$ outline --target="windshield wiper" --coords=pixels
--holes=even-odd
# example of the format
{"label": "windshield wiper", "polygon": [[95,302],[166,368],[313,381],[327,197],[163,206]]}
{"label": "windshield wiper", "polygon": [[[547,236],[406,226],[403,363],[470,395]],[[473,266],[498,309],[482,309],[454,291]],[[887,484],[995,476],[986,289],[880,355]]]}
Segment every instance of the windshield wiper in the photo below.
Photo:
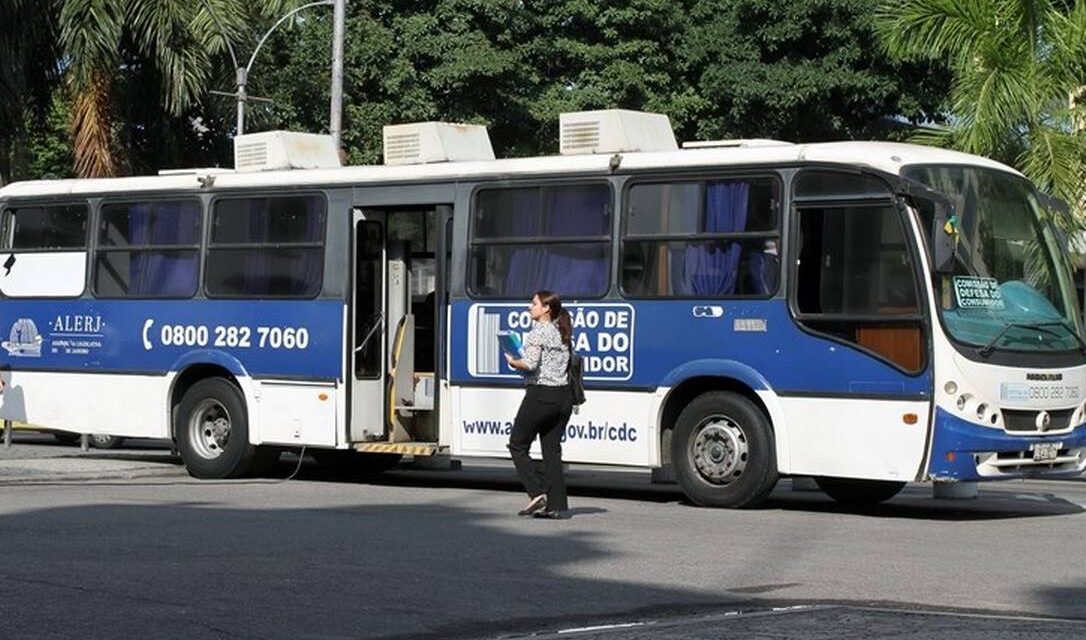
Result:
{"label": "windshield wiper", "polygon": [[1032,325],[1028,325],[1032,328],[1037,328],[1045,326],[1058,326],[1064,329],[1070,334],[1071,334],[1079,345],[1080,351],[1086,356],[1086,343],[1068,320],[1060,320],[1051,322],[1039,323]]}
{"label": "windshield wiper", "polygon": [[983,357],[988,357],[994,350],[995,346],[1002,337],[1012,328],[1020,328],[1031,329],[1059,338],[1063,336],[1059,333],[1045,327],[1056,326],[1066,329],[1073,337],[1079,345],[1079,349],[1086,353],[1086,342],[1064,321],[1053,321],[1055,322],[1033,323],[1025,323],[1011,322],[1004,325],[1000,331],[983,347],[977,353]]}

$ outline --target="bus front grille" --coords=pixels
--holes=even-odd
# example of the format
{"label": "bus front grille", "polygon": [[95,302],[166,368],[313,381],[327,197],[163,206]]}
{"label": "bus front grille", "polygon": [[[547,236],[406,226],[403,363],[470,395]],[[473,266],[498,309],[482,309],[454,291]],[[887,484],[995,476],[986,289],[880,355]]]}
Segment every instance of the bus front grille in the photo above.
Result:
{"label": "bus front grille", "polygon": [[1030,410],[1002,409],[1004,428],[1007,432],[1022,433],[1035,433],[1056,432],[1069,429],[1074,408],[1059,410],[1051,410],[1047,412],[1050,419],[1047,427],[1042,430],[1037,426],[1038,416],[1042,411]]}

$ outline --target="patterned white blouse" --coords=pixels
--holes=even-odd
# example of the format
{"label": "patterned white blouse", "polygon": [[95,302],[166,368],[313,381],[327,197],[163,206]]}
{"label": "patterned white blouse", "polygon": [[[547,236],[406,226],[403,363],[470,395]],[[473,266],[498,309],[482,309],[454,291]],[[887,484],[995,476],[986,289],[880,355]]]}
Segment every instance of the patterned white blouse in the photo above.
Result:
{"label": "patterned white blouse", "polygon": [[523,342],[523,362],[528,368],[525,374],[526,383],[547,386],[562,386],[568,383],[567,373],[569,354],[567,346],[562,342],[560,333],[554,322],[533,322],[533,327],[525,336]]}

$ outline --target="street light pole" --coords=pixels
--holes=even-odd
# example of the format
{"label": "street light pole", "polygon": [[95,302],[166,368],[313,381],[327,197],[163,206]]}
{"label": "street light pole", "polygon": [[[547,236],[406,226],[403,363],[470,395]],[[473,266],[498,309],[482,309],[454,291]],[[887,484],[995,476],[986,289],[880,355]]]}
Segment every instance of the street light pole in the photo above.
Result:
{"label": "street light pole", "polygon": [[[267,99],[248,96],[246,87],[248,75],[260,49],[275,29],[284,22],[302,10],[315,6],[326,5],[336,5],[339,11],[339,4],[346,0],[320,0],[297,7],[280,18],[261,38],[252,53],[245,68],[241,66],[230,42],[228,33],[214,12],[207,0],[202,0],[205,7],[222,34],[236,71],[236,91],[233,95],[222,92],[212,91],[211,93],[234,96],[237,100],[237,114],[236,135],[242,135],[244,131],[244,124],[246,104],[249,100],[271,101]],[[340,82],[342,82],[342,40],[340,40]],[[333,84],[336,78],[333,70]],[[339,125],[337,121],[337,134]]]}
{"label": "street light pole", "polygon": [[236,65],[236,84],[237,88],[236,93],[237,100],[236,111],[236,135],[240,136],[244,134],[244,126],[246,103],[248,98],[246,88],[247,77],[248,69]]}
{"label": "street light pole", "polygon": [[333,146],[338,151],[341,147],[344,48],[346,0],[334,0],[332,69],[329,130],[333,140]]}

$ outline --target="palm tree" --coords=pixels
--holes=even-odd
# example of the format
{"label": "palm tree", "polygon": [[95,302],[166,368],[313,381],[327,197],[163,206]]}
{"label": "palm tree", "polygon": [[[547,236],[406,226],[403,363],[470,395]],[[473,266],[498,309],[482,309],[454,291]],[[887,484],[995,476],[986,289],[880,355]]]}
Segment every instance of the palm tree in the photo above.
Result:
{"label": "palm tree", "polygon": [[1080,220],[1086,200],[1083,169],[1086,164],[1086,131],[1082,128],[1086,107],[1082,94],[1086,83],[1086,3],[1082,0],[882,0],[876,14],[876,29],[888,54],[901,59],[943,59],[949,62],[954,77],[948,103],[951,125],[918,133],[916,140],[991,157],[1018,168],[1043,189],[1079,207]]}
{"label": "palm tree", "polygon": [[48,44],[56,42],[55,22],[50,17],[47,4],[30,0],[0,0],[0,75],[0,140],[0,186],[11,178],[11,151],[17,137],[24,133],[28,111],[44,119],[51,104],[52,90],[60,75],[54,48]]}
{"label": "palm tree", "polygon": [[[151,94],[164,114],[175,118],[204,95],[228,41],[250,38],[253,30],[300,4],[299,0],[0,0],[0,54],[5,54],[5,69],[0,74],[0,87],[17,86],[23,95],[45,88],[68,91],[72,107],[71,134],[77,174],[84,177],[111,176],[122,170],[123,160],[117,157],[118,100],[142,100],[148,95],[141,83],[157,79],[157,91]],[[12,114],[0,113],[0,148],[5,139],[4,121],[19,122],[29,98],[8,101]]]}

